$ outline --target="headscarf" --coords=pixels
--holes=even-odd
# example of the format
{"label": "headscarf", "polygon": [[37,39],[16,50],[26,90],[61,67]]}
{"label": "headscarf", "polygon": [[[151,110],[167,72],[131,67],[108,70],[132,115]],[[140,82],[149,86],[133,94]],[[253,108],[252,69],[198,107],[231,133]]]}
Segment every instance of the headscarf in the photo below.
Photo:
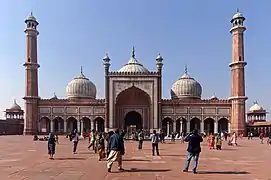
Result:
{"label": "headscarf", "polygon": [[55,136],[51,133],[50,133],[48,138],[51,139],[55,138],[53,137]]}
{"label": "headscarf", "polygon": [[221,139],[221,135],[219,133],[217,136],[217,140]]}

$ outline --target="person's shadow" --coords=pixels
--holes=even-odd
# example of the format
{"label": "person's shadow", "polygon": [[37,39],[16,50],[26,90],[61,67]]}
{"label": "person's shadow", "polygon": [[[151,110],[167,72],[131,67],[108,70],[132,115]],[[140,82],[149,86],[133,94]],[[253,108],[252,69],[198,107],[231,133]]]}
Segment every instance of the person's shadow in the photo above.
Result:
{"label": "person's shadow", "polygon": [[242,175],[251,174],[249,172],[243,171],[198,171],[198,174],[229,174]]}

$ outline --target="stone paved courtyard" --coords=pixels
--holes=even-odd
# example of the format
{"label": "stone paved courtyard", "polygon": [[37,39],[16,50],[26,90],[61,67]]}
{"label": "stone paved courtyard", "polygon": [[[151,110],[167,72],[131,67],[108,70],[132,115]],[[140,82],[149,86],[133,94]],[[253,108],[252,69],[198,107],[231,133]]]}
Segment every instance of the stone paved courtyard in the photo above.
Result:
{"label": "stone paved courtyard", "polygon": [[241,147],[229,147],[225,145],[223,151],[210,150],[206,148],[206,143],[203,144],[203,150],[199,164],[198,174],[186,173],[182,173],[183,165],[185,160],[186,144],[174,143],[160,144],[160,157],[150,155],[150,142],[145,142],[143,151],[136,150],[136,142],[126,142],[126,154],[124,158],[123,166],[127,171],[118,173],[116,165],[113,166],[112,173],[107,173],[106,166],[104,161],[100,162],[97,161],[97,155],[92,152],[87,150],[87,141],[80,141],[78,154],[71,154],[71,142],[64,137],[60,137],[60,143],[57,147],[56,160],[49,160],[47,154],[47,142],[33,142],[31,136],[0,136],[0,170],[1,180],[47,180],[51,179],[58,180],[126,180],[130,179],[135,180],[139,179],[154,180],[200,179],[202,180],[225,179],[267,180],[271,179],[271,172],[270,168],[271,162],[271,147],[266,144],[261,145],[257,139],[249,141],[245,139],[239,141]]}

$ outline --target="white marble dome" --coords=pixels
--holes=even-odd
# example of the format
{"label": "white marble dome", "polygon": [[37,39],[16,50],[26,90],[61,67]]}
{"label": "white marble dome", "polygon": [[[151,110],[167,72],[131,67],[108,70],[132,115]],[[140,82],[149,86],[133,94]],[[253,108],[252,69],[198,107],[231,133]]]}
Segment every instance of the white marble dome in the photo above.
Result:
{"label": "white marble dome", "polygon": [[254,105],[249,108],[249,111],[253,111],[251,112],[256,111],[262,111],[265,109],[261,106],[256,102],[255,101]]}
{"label": "white marble dome", "polygon": [[143,66],[143,65],[139,63],[135,57],[135,55],[134,46],[133,48],[132,55],[130,59],[127,64],[122,67],[122,68],[117,71],[120,72],[132,72],[145,73],[149,73],[149,70]]}
{"label": "white marble dome", "polygon": [[85,77],[82,71],[82,69],[80,75],[76,77],[70,82],[68,84],[66,88],[67,99],[68,98],[84,98],[95,99],[96,97],[96,87],[89,79]]}
{"label": "white marble dome", "polygon": [[11,105],[10,110],[21,110],[21,107],[17,104],[16,100],[14,100],[12,106]]}
{"label": "white marble dome", "polygon": [[202,92],[202,88],[200,84],[193,78],[189,76],[187,72],[187,68],[186,67],[185,72],[172,86],[171,91],[171,98],[174,99],[200,99],[201,97]]}

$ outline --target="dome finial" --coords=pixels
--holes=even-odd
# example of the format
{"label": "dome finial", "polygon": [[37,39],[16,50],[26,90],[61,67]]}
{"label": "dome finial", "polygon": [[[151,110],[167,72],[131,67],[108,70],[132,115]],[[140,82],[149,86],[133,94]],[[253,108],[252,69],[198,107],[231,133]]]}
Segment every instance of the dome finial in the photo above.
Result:
{"label": "dome finial", "polygon": [[83,68],[81,64],[80,73],[83,74]]}
{"label": "dome finial", "polygon": [[185,65],[184,73],[187,74],[188,74],[187,65]]}
{"label": "dome finial", "polygon": [[17,104],[16,99],[14,99],[13,102],[15,104]]}
{"label": "dome finial", "polygon": [[237,13],[239,13],[240,12],[238,7],[237,9]]}
{"label": "dome finial", "polygon": [[254,104],[258,104],[257,100],[252,103]]}
{"label": "dome finial", "polygon": [[133,44],[132,51],[132,58],[135,58],[135,46]]}

